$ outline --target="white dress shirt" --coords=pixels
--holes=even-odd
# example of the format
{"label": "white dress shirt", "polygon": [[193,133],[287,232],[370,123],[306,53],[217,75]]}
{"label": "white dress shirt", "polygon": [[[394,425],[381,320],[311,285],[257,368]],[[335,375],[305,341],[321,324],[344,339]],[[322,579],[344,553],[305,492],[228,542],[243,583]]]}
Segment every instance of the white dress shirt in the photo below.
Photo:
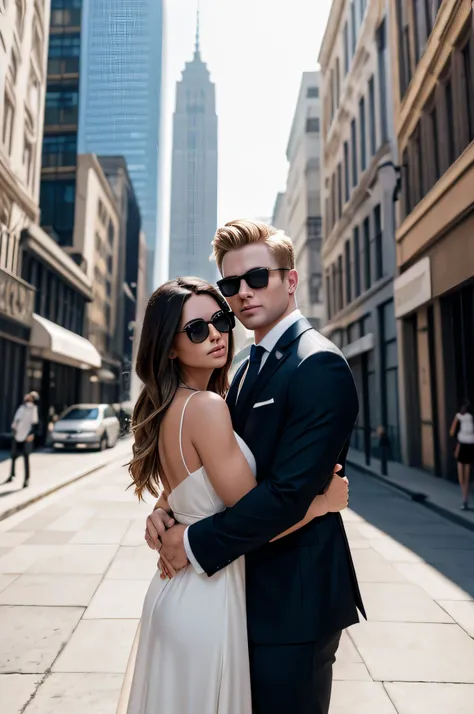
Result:
{"label": "white dress shirt", "polygon": [[30,434],[33,426],[38,424],[38,411],[37,406],[32,403],[23,403],[17,410],[14,417],[12,425],[13,433],[15,441],[19,443],[24,443]]}
{"label": "white dress shirt", "polygon": [[[261,370],[272,351],[280,339],[289,328],[303,316],[300,310],[296,309],[285,317],[272,328],[258,344],[258,346],[262,347],[266,350],[262,356],[259,371]],[[184,546],[187,557],[197,573],[203,573],[204,571],[197,561],[191,549],[188,534],[189,526],[184,533]]]}

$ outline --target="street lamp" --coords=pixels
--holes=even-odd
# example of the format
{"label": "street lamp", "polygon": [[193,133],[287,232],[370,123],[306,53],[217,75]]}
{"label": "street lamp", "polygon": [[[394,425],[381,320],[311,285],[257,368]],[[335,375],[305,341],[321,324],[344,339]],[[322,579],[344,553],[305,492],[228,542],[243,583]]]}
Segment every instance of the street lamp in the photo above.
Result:
{"label": "street lamp", "polygon": [[[389,160],[377,166],[376,175],[380,174],[380,183],[383,189],[388,191],[393,185],[393,192],[392,199],[393,203],[397,202],[401,188],[401,173],[402,167]],[[394,171],[396,176],[395,186],[394,184],[392,171]]]}

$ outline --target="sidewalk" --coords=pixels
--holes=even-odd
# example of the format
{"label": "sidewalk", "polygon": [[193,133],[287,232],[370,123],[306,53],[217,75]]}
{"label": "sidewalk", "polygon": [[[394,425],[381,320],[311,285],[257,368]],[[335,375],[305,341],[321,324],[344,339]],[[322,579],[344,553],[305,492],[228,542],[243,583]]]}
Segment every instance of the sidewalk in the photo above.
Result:
{"label": "sidewalk", "polygon": [[[122,681],[148,585],[156,570],[157,555],[144,544],[144,524],[155,499],[140,504],[131,492],[128,473],[113,462],[100,471],[59,491],[37,504],[0,523],[0,714],[115,714]],[[355,468],[351,469],[351,508],[343,516],[369,620],[344,632],[337,657],[330,714],[472,714],[474,698],[474,534],[433,513],[395,489],[387,487]]]}
{"label": "sidewalk", "polygon": [[471,504],[472,511],[460,511],[461,499],[460,487],[455,483],[438,478],[419,469],[409,467],[391,460],[388,465],[388,476],[381,476],[379,459],[371,458],[371,466],[365,465],[365,457],[363,453],[352,449],[347,457],[348,464],[389,485],[408,495],[425,506],[456,523],[474,531],[474,488]]}
{"label": "sidewalk", "polygon": [[5,519],[59,489],[82,478],[115,461],[119,467],[129,460],[131,446],[129,437],[119,441],[114,448],[103,452],[53,452],[49,450],[43,450],[33,453],[30,457],[30,480],[28,488],[23,489],[24,472],[23,457],[18,458],[16,466],[16,479],[11,483],[5,483],[10,473],[10,459],[0,461],[0,521]]}

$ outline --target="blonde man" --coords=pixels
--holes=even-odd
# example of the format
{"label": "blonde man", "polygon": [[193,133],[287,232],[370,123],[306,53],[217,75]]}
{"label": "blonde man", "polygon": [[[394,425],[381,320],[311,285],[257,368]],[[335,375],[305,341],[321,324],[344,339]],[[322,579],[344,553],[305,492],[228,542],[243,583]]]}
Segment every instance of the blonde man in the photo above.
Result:
{"label": "blonde man", "polygon": [[336,463],[344,464],[359,405],[350,368],[335,346],[312,328],[298,310],[295,297],[298,281],[292,242],[284,233],[262,223],[237,219],[217,231],[213,243],[214,255],[222,276],[217,285],[239,321],[256,336],[250,357],[236,373],[227,398],[234,429],[249,447],[256,460],[258,485],[234,506],[190,526],[175,525],[165,532],[171,516],[158,507],[147,520],[147,539],[177,571],[189,564],[210,578],[242,555],[246,555],[246,602],[253,708],[254,714],[328,714],[333,666],[342,630],[358,621],[358,611],[365,614],[340,513],[329,512],[284,538],[271,542],[276,536],[303,519],[313,499],[325,491]]}

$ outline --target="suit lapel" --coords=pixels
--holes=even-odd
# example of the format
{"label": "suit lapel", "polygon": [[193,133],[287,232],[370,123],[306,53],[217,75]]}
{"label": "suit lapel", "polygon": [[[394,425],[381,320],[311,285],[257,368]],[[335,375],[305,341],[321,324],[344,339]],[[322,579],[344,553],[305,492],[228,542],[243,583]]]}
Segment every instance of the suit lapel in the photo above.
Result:
{"label": "suit lapel", "polygon": [[[239,399],[235,405],[235,411],[239,418],[245,415],[252,402],[282,365],[291,353],[291,346],[299,336],[312,328],[309,322],[305,318],[301,318],[288,328],[270,353],[258,376],[256,382],[246,398],[242,401]],[[237,375],[234,381],[236,381]]]}

